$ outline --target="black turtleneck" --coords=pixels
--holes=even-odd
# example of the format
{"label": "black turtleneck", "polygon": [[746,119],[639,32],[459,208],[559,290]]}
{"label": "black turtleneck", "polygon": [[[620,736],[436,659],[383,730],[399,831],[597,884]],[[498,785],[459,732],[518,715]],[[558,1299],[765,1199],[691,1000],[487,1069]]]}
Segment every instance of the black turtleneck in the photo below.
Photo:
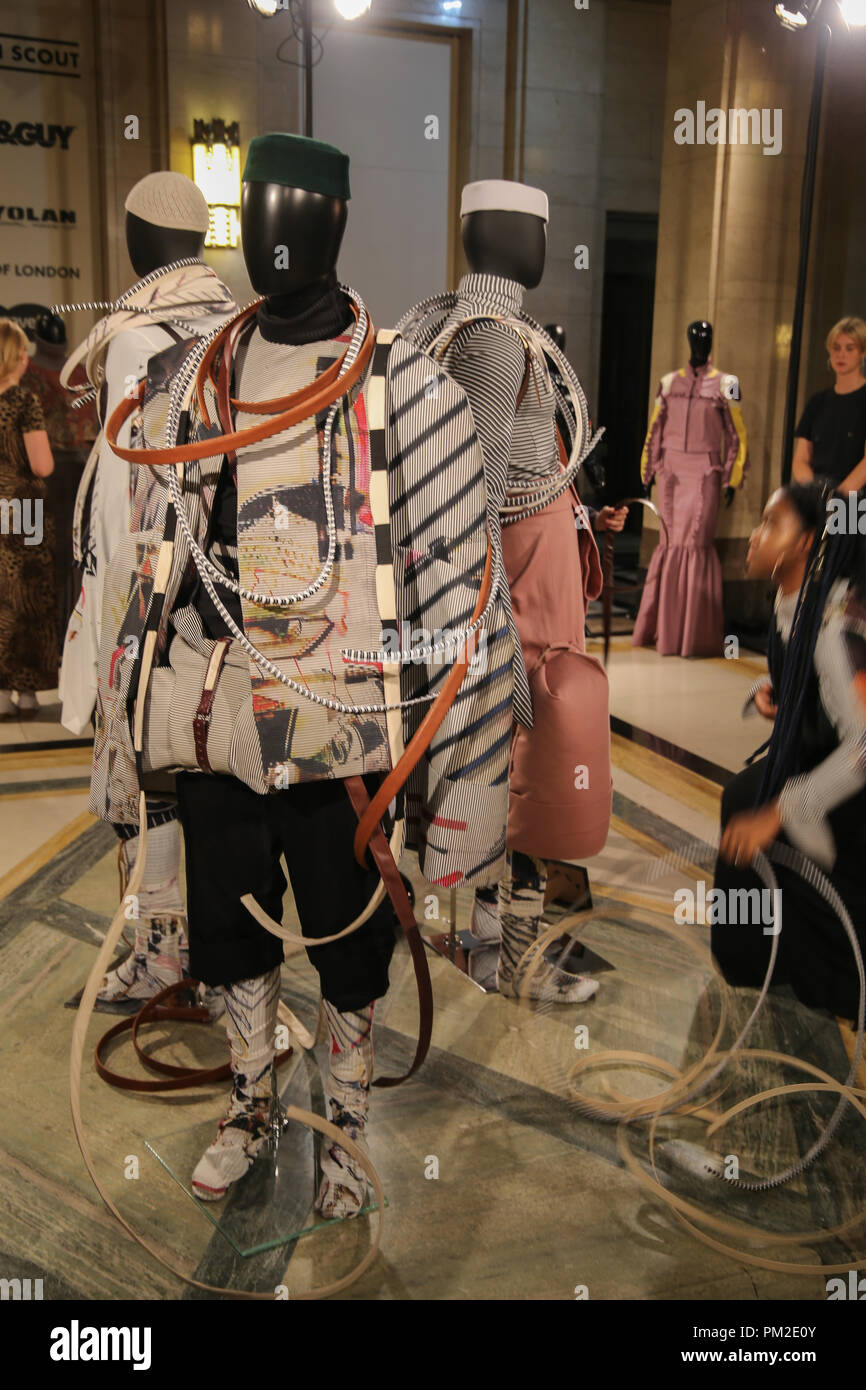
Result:
{"label": "black turtleneck", "polygon": [[257,312],[256,318],[259,331],[266,342],[287,345],[296,345],[330,339],[345,331],[354,322],[349,298],[338,288],[336,272],[332,271],[326,278],[291,294],[269,297]]}

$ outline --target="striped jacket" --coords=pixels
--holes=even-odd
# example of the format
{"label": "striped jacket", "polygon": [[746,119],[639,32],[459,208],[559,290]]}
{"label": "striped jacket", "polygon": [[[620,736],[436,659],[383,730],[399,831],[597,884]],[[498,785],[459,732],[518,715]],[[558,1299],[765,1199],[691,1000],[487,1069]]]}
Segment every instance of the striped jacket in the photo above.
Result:
{"label": "striped jacket", "polygon": [[[383,704],[435,695],[451,664],[439,654],[379,669],[369,655],[387,642],[386,614],[377,600],[383,541],[388,540],[401,647],[428,645],[418,635],[465,628],[478,596],[487,550],[487,508],[483,460],[469,406],[461,387],[397,334],[382,334],[370,365],[341,403],[332,439],[332,473],[352,509],[341,508],[340,550],[332,584],[297,612],[243,606],[245,635],[281,670],[312,688],[336,677],[338,701],[358,682],[345,704]],[[425,876],[437,884],[497,882],[505,849],[514,650],[503,602],[493,597],[480,651],[437,735],[406,787],[406,828]],[[106,583],[90,808],[105,819],[126,824],[136,821],[139,775],[129,727],[133,701],[147,698],[135,688],[136,664],[145,630],[155,629],[157,664],[166,667],[171,643],[180,638],[206,655],[213,648],[186,602],[195,573],[187,538],[176,526],[163,466],[139,470],[129,532],[115,555]],[[426,703],[407,705],[398,715],[337,713],[307,702],[249,662],[253,717],[245,729],[238,762],[251,786],[262,792],[313,777],[342,777],[391,766],[425,714]],[[268,441],[269,469],[238,495],[238,557],[242,585],[273,593],[297,591],[297,564],[311,580],[321,563],[311,542],[320,526],[319,421],[303,423]],[[150,361],[144,418],[150,447],[208,437],[193,400],[176,421],[172,414],[172,387],[184,354],[173,348]],[[204,549],[223,458],[221,454],[183,466],[182,493],[193,539]],[[289,349],[302,360],[330,361],[339,350],[336,340]],[[168,579],[159,612],[150,612],[156,563],[167,566]],[[350,565],[355,578],[349,611],[338,608]],[[208,385],[205,395],[211,420],[219,417]],[[308,476],[299,487],[298,462],[303,455]],[[247,460],[239,453],[239,483]]]}
{"label": "striped jacket", "polygon": [[[551,384],[534,373],[518,404],[526,369],[526,351],[514,327],[502,322],[466,322],[490,316],[520,324],[525,288],[518,282],[491,274],[471,273],[460,278],[454,306],[442,322],[433,320],[412,333],[411,342],[436,357],[467,394],[483,451],[487,483],[491,535],[501,554],[500,512],[508,485],[558,474],[560,470],[555,431],[555,401]],[[502,591],[515,650],[515,718],[529,728],[532,724],[532,707],[526,671],[506,582]],[[415,311],[410,309],[403,321],[410,321]]]}

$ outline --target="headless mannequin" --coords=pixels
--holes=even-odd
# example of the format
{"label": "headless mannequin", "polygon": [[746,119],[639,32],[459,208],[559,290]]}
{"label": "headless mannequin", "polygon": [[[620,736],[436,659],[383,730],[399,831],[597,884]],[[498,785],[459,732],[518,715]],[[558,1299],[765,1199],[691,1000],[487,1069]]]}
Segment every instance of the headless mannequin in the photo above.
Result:
{"label": "headless mannequin", "polygon": [[[128,957],[105,977],[99,991],[97,1006],[112,1012],[130,1012],[163,987],[180,979],[188,970],[189,956],[184,902],[179,887],[181,839],[175,806],[160,795],[147,793],[148,850],[144,884],[140,892],[133,949]],[[202,257],[204,233],[159,226],[126,211],[125,230],[129,258],[138,280],[181,259]],[[106,377],[100,396],[100,413],[104,422],[117,400],[128,374],[142,376],[148,355],[166,346],[172,340],[154,325],[145,325],[119,336],[106,357]],[[98,485],[104,494],[99,525],[98,564],[104,574],[125,524],[124,505],[128,496],[123,469],[132,468],[111,455],[107,460],[100,459],[99,467],[111,470]],[[138,835],[123,838],[120,854],[124,878],[132,873],[138,850]]]}
{"label": "headless mannequin", "polygon": [[204,235],[195,231],[158,226],[127,211],[125,229],[129,259],[139,279],[178,260],[190,258],[201,258],[204,245]]}
{"label": "headless mannequin", "polygon": [[462,218],[462,240],[467,259],[473,272],[494,275],[519,282],[526,289],[536,288],[542,278],[546,256],[547,230],[543,218],[520,212],[487,210],[470,213]]}
{"label": "headless mannequin", "polygon": [[[515,975],[515,967],[535,938],[543,904],[547,870],[544,860],[513,852],[499,889],[477,890],[471,930],[484,945],[472,955],[471,977],[489,989],[495,979],[502,994],[516,995],[524,988]],[[488,495],[497,509],[503,499],[496,494],[506,475],[512,482],[514,423],[517,412],[516,397],[511,394],[512,378],[524,372],[523,351],[508,328],[494,326],[472,341],[476,358],[489,360],[488,380],[502,380],[503,401],[490,416],[489,396],[478,389],[478,367],[467,361],[465,376],[459,357],[447,366],[468,394],[488,465]],[[544,218],[533,213],[490,209],[470,212],[462,217],[462,242],[472,274],[500,277],[532,290],[541,282],[547,250],[547,226]],[[537,972],[532,983],[533,996],[561,1002],[577,1002],[594,994],[598,983],[574,976],[564,978],[550,966]],[[503,285],[504,303],[513,296],[513,289]]]}
{"label": "headless mannequin", "polygon": [[[687,329],[687,337],[690,349],[689,363],[696,372],[708,363],[712,349],[713,339],[713,331],[712,326],[708,321],[700,320],[691,322]],[[725,506],[729,507],[733,500],[736,489],[729,485],[724,491]],[[642,488],[644,495],[649,497],[652,487],[652,482]]]}
{"label": "headless mannequin", "polygon": [[[263,342],[273,344],[275,356],[293,345],[325,341],[341,334],[354,322],[350,304],[337,285],[336,262],[347,218],[346,200],[279,184],[254,181],[243,184],[241,221],[243,253],[251,284],[266,303],[258,310],[256,326]],[[228,1117],[193,1174],[193,1185],[200,1198],[219,1197],[245,1172],[262,1146],[270,1099],[280,974],[279,965],[226,985],[224,991],[234,1082]],[[339,1010],[325,998],[324,1011],[330,1029],[329,1072],[325,1085],[329,1116],[360,1144],[363,1140],[372,1074],[372,1002],[357,1010]],[[318,1208],[327,1218],[356,1216],[366,1195],[366,1176],[337,1145],[322,1150]],[[315,805],[319,832],[351,810],[345,791],[334,780],[281,789],[258,801],[287,800],[298,807]],[[237,542],[237,489],[228,466],[224,463],[214,503],[213,527],[223,541]],[[199,833],[195,796],[210,779],[194,774],[179,774],[178,783],[186,839]],[[194,600],[206,624],[220,619],[200,589]],[[235,605],[235,621],[243,622],[239,606]],[[288,256],[277,256],[279,247],[287,248]],[[335,837],[335,849],[342,851],[342,841]],[[280,268],[275,262],[286,259],[289,265]],[[376,920],[389,917],[387,907]],[[357,908],[346,912],[349,921]],[[221,785],[235,780],[222,777]],[[224,595],[231,609],[231,594]]]}

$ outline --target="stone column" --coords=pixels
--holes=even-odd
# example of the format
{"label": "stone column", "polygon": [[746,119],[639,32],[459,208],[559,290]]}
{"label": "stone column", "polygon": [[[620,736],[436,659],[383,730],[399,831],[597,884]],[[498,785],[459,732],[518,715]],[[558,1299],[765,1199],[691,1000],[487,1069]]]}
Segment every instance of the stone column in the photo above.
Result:
{"label": "stone column", "polygon": [[[687,326],[694,319],[707,318],[714,326],[713,364],[739,376],[752,468],[730,510],[721,511],[718,543],[726,586],[726,607],[740,618],[759,618],[766,610],[766,593],[744,579],[742,567],[749,534],[781,472],[783,416],[799,242],[799,204],[816,34],[783,32],[766,0],[672,0],[666,99],[652,360],[652,396],[662,375],[688,361]],[[727,143],[699,143],[712,108],[766,110],[766,143],[733,143],[730,128]],[[684,130],[683,110],[695,113],[695,143],[676,143],[675,129]],[[642,551],[644,563],[656,537],[647,526]],[[778,153],[764,153],[775,132]]]}

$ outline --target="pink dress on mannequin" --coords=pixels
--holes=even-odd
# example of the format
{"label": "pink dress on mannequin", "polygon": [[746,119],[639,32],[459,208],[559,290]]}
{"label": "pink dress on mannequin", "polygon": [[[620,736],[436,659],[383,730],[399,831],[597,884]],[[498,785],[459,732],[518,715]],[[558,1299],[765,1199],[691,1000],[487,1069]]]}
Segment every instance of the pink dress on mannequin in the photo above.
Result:
{"label": "pink dress on mannequin", "polygon": [[704,657],[723,654],[722,573],[714,542],[722,487],[739,487],[748,464],[746,434],[740,409],[737,377],[720,373],[709,361],[702,367],[687,366],[662,378],[643,452],[642,481],[658,480],[656,506],[669,531],[666,541],[663,530],[651,560],[632,641],[635,646],[655,644],[659,654]]}

